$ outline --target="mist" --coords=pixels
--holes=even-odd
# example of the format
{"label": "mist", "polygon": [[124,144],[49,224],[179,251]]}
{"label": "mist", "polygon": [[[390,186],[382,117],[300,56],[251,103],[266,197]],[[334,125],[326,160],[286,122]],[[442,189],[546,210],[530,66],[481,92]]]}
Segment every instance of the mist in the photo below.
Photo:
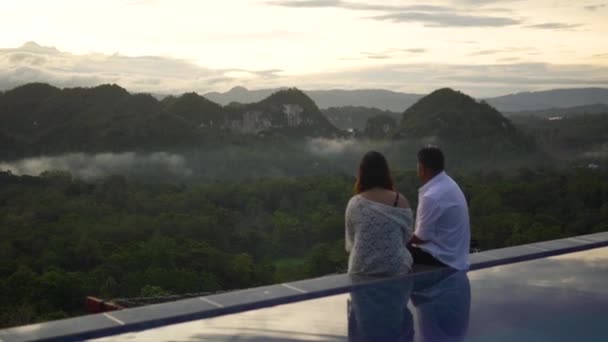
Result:
{"label": "mist", "polygon": [[608,143],[604,143],[588,151],[583,153],[582,156],[583,158],[596,159],[607,159],[608,157]]}
{"label": "mist", "polygon": [[150,174],[165,175],[169,177],[183,178],[192,175],[193,171],[189,168],[185,156],[163,152],[158,152],[146,154],[139,154],[135,152],[125,152],[123,153],[102,153],[96,154],[74,153],[56,156],[48,156],[24,159],[12,162],[0,162],[0,170],[8,170],[17,175],[28,175],[37,176],[46,171],[57,170],[70,172],[73,177],[85,180],[94,180],[116,174],[135,176],[141,176]]}
{"label": "mist", "polygon": [[[339,174],[355,176],[360,160],[367,151],[374,150],[384,154],[392,170],[414,170],[416,166],[416,152],[420,147],[438,141],[436,137],[428,137],[423,139],[407,140],[393,140],[337,139],[317,138],[297,141],[261,142],[242,144],[229,144],[210,146],[199,146],[175,151],[104,153],[91,154],[83,153],[73,153],[55,156],[47,156],[0,162],[0,170],[10,170],[13,174],[37,176],[46,171],[58,170],[67,171],[75,178],[92,181],[112,175],[122,175],[128,178],[149,182],[170,181],[188,182],[195,181],[233,180],[309,176]],[[503,170],[532,165],[540,160],[536,155],[530,156],[513,153],[493,153],[489,155],[478,155],[470,149],[462,149],[450,144],[440,144],[446,153],[448,167],[452,170],[498,169]],[[606,153],[606,147],[592,152],[593,156]]]}
{"label": "mist", "polygon": [[371,150],[383,151],[389,148],[393,144],[389,141],[369,140],[350,138],[344,139],[313,138],[308,140],[305,145],[306,149],[313,155],[326,157],[331,156],[333,157],[338,155],[353,154],[362,156],[365,153]]}
{"label": "mist", "polygon": [[147,153],[133,152],[88,154],[84,153],[73,153],[54,156],[33,157],[12,161],[0,161],[0,170],[7,170],[17,175],[37,176],[46,171],[60,170],[68,172],[75,178],[92,181],[112,175],[120,175],[144,181],[185,181],[198,180],[247,179],[335,174],[337,173],[354,174],[361,157],[371,149],[390,154],[392,143],[384,141],[315,138],[302,141],[288,141],[281,143],[228,144],[219,146],[207,146],[168,152],[167,151]]}

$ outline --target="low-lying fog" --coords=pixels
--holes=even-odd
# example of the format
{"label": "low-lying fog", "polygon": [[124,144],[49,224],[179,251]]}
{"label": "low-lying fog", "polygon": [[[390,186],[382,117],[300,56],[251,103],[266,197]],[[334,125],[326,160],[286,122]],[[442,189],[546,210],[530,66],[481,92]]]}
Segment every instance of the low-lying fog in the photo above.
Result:
{"label": "low-lying fog", "polygon": [[[355,175],[360,158],[369,150],[376,150],[385,154],[393,170],[414,170],[416,166],[416,151],[422,146],[437,142],[433,137],[414,141],[383,141],[352,139],[328,139],[320,138],[297,142],[241,144],[230,144],[217,147],[198,147],[186,150],[172,151],[144,152],[100,153],[95,154],[77,153],[29,158],[13,161],[0,161],[0,170],[10,170],[13,174],[38,176],[44,171],[59,170],[68,171],[75,177],[89,181],[117,174],[141,180],[166,181],[212,180],[338,174]],[[447,165],[449,171],[494,170],[504,172],[537,165],[551,165],[553,159],[543,152],[524,153],[515,151],[499,152],[481,146],[464,144],[457,146],[443,144],[442,147],[446,153]],[[608,145],[602,145],[573,157],[585,161],[605,160],[608,155]]]}
{"label": "low-lying fog", "polygon": [[250,145],[228,145],[217,148],[203,148],[181,151],[170,151],[149,153],[133,152],[88,154],[84,153],[72,153],[60,155],[29,158],[13,161],[0,161],[0,170],[8,170],[17,175],[39,175],[45,171],[57,170],[68,171],[75,177],[87,180],[93,180],[116,174],[139,178],[170,179],[183,180],[203,178],[214,179],[248,178],[307,175],[343,172],[349,174],[354,174],[359,160],[364,153],[372,149],[387,153],[391,150],[391,144],[386,142],[378,142],[349,139],[309,139],[305,143]]}

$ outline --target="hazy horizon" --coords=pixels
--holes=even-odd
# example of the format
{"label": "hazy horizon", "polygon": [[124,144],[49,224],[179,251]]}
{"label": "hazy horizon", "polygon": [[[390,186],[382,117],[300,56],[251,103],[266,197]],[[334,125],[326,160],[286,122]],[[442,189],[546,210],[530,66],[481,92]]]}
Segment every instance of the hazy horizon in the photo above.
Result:
{"label": "hazy horizon", "polygon": [[[45,83],[61,89],[66,88],[84,87],[85,88],[93,88],[104,85],[116,85],[126,90],[132,94],[142,93],[160,97],[171,96],[179,96],[184,94],[193,92],[202,96],[215,93],[220,94],[226,94],[232,91],[240,89],[251,92],[264,91],[277,91],[283,89],[296,88],[305,92],[310,91],[386,91],[399,94],[424,96],[429,94],[436,90],[444,88],[451,88],[455,90],[464,92],[460,89],[447,86],[430,89],[428,92],[410,92],[406,90],[401,90],[385,88],[362,87],[360,88],[332,87],[324,88],[304,88],[289,84],[264,87],[249,87],[238,84],[225,88],[212,89],[202,92],[197,91],[194,89],[188,90],[186,89],[171,93],[153,92],[142,90],[140,91],[131,89],[119,83],[109,82],[94,83],[89,85],[85,84],[64,85],[50,81],[38,80],[26,81],[28,82],[17,83],[13,86],[2,88],[0,83],[0,91],[8,91],[32,83]],[[506,93],[498,93],[492,96],[486,98],[490,98],[527,93],[532,93],[548,91],[561,90],[594,89],[608,89],[608,85],[604,86],[588,86],[570,87],[548,88],[542,88],[530,90],[516,90]],[[475,94],[463,92],[477,99],[483,99],[487,97],[476,96]]]}
{"label": "hazy horizon", "polygon": [[421,4],[411,1],[273,0],[217,2],[148,0],[66,1],[51,2],[31,1],[0,2],[0,12],[4,14],[0,27],[11,34],[0,37],[0,90],[31,82],[47,82],[61,87],[90,86],[106,83],[116,83],[133,92],[172,94],[194,91],[203,94],[212,91],[224,92],[236,86],[243,86],[249,89],[263,89],[290,86],[308,90],[329,89],[385,89],[399,92],[424,94],[438,88],[450,87],[479,98],[522,92],[563,88],[608,87],[608,48],[600,43],[608,33],[608,24],[604,19],[608,11],[608,3],[597,1],[553,1],[436,0]]}

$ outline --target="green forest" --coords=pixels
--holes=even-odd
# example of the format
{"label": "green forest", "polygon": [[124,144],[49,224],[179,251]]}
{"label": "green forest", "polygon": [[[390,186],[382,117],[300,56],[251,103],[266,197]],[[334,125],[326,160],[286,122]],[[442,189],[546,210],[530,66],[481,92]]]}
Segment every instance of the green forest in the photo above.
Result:
{"label": "green forest", "polygon": [[[177,182],[139,182],[117,175],[91,182],[74,179],[68,172],[52,171],[38,177],[13,175],[9,172],[0,172],[0,326],[5,327],[83,314],[85,296],[92,295],[108,299],[116,298],[230,290],[324,275],[345,271],[347,258],[344,248],[343,210],[352,192],[354,178],[348,175],[278,178],[230,181],[211,181],[184,184]],[[608,172],[586,168],[572,168],[567,170],[539,169],[521,169],[514,173],[480,172],[453,175],[461,185],[470,204],[473,237],[481,250],[565,237],[608,230]],[[414,171],[394,173],[397,187],[415,207],[418,181]]]}
{"label": "green forest", "polygon": [[[608,150],[606,146],[608,114],[576,115],[553,121],[529,114],[507,118],[488,104],[449,88],[435,90],[399,115],[362,107],[334,108],[324,114],[307,95],[296,89],[284,89],[257,103],[221,106],[193,93],[159,99],[143,94],[131,94],[117,85],[61,89],[45,84],[31,84],[0,93],[0,328],[84,314],[86,295],[108,299],[164,296],[225,291],[344,272],[347,260],[344,244],[344,208],[353,191],[354,175],[359,158],[369,150],[379,150],[389,159],[397,186],[415,209],[419,182],[414,170],[416,150],[430,143],[440,145],[446,154],[449,173],[459,182],[470,204],[472,235],[480,250],[485,250],[608,230]],[[354,131],[343,130],[355,123]]]}

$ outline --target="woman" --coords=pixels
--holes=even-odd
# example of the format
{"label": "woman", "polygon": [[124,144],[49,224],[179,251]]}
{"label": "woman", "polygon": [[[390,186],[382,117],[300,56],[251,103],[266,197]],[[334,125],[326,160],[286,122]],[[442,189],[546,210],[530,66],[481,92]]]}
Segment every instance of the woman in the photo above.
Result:
{"label": "woman", "polygon": [[369,151],[363,158],[360,164],[355,189],[356,195],[351,198],[347,206],[345,215],[346,231],[345,241],[346,251],[350,253],[348,268],[349,274],[360,274],[378,276],[392,276],[408,273],[411,269],[413,259],[405,244],[412,238],[412,212],[405,197],[395,191],[387,162],[383,155],[374,151]]}

